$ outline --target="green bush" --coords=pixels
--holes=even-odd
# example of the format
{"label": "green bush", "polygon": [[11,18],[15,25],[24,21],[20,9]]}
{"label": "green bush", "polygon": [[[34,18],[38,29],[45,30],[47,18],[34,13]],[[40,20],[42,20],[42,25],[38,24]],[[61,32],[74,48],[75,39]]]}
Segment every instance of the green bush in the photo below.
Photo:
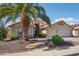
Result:
{"label": "green bush", "polygon": [[7,36],[7,31],[4,27],[0,27],[0,40],[3,41]]}
{"label": "green bush", "polygon": [[10,40],[11,41],[19,39],[18,37],[11,37]]}
{"label": "green bush", "polygon": [[60,45],[64,44],[64,39],[58,35],[56,35],[52,37],[52,40],[53,44],[58,45]]}
{"label": "green bush", "polygon": [[4,41],[4,38],[0,36],[0,41]]}
{"label": "green bush", "polygon": [[39,34],[39,38],[46,38],[46,34]]}

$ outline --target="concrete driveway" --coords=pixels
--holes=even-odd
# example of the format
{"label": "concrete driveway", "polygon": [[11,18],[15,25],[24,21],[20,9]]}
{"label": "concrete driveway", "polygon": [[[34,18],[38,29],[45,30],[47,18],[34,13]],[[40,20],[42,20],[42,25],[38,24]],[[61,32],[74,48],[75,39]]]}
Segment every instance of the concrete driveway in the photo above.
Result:
{"label": "concrete driveway", "polygon": [[78,44],[79,40],[79,37],[64,37],[63,39],[66,41],[70,41],[77,42]]}

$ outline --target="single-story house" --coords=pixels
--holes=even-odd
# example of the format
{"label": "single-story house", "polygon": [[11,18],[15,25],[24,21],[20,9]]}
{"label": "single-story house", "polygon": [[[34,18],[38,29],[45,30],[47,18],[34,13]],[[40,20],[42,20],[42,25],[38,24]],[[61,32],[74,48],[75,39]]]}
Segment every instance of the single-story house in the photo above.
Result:
{"label": "single-story house", "polygon": [[[8,26],[8,35],[6,36],[10,37],[17,36],[20,34],[18,33],[22,31],[21,28],[21,24],[20,23],[22,22],[18,22],[14,24]],[[33,24],[36,22],[34,20],[33,23],[30,24],[29,29],[29,34],[28,32],[29,36],[30,37],[34,37],[35,35],[35,29]],[[48,26],[47,23],[41,20],[38,20],[37,23],[39,23],[40,27],[40,32],[43,33],[44,33],[45,27],[46,26]]]}
{"label": "single-story house", "polygon": [[[56,22],[52,24],[50,25],[52,26],[48,26],[47,23],[41,20],[36,21],[40,24],[40,31],[41,33],[45,33],[47,38],[51,38],[52,36],[57,35],[64,37],[68,37],[79,36],[79,26],[73,26],[75,27],[71,26],[64,21],[61,20],[61,21]],[[22,31],[21,28],[21,24],[20,23],[22,22],[19,22],[8,26],[8,37],[17,36],[18,36],[19,32]],[[29,36],[32,37],[36,36],[33,34],[35,34],[35,30],[34,25],[32,25],[36,22],[33,21],[33,24],[32,24],[30,24],[29,32]]]}
{"label": "single-story house", "polygon": [[63,37],[72,37],[72,35],[73,37],[72,32],[74,28],[66,23],[67,22],[61,21],[51,24],[51,26],[49,27],[47,27],[46,31],[47,29],[47,37],[49,37],[49,38],[55,35],[59,35]]}
{"label": "single-story house", "polygon": [[77,25],[73,25],[74,30],[73,31],[73,36],[75,37],[79,37],[79,24],[75,24]]}

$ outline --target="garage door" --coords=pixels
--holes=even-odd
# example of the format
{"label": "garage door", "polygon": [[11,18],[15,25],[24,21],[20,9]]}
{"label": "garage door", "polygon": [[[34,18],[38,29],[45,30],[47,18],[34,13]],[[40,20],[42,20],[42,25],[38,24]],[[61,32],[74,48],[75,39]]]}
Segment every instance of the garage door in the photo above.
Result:
{"label": "garage door", "polygon": [[68,29],[59,29],[58,31],[58,35],[65,37],[69,37],[70,36],[71,38],[72,34],[72,31]]}

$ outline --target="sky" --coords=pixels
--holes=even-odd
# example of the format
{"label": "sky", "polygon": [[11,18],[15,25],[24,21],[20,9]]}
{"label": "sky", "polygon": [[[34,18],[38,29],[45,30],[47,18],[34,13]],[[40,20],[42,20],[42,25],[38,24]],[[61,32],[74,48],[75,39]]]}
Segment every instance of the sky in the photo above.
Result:
{"label": "sky", "polygon": [[63,20],[67,23],[71,25],[78,24],[79,22],[79,4],[75,3],[68,3],[70,4],[66,3],[43,3],[39,5],[43,6],[46,12],[46,13],[49,17],[51,21],[51,23],[56,22],[62,20]]}
{"label": "sky", "polygon": [[[43,6],[45,10],[48,17],[50,18],[52,24],[53,23],[57,22],[61,20],[62,20],[69,24],[70,25],[72,25],[79,24],[79,3],[40,3],[41,6]],[[11,23],[8,23],[9,26]]]}

